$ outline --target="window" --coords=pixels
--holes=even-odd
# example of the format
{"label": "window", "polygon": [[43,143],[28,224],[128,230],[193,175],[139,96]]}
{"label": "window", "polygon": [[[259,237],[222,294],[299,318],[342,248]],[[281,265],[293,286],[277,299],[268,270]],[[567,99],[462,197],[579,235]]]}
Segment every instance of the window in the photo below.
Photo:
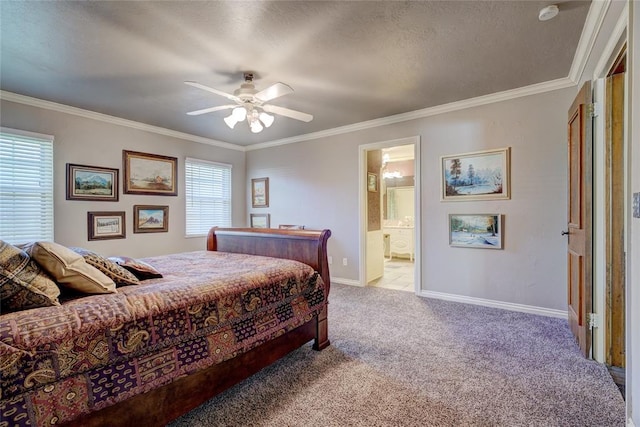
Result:
{"label": "window", "polygon": [[185,164],[186,202],[186,233],[187,237],[206,235],[212,226],[231,227],[231,165],[187,158]]}
{"label": "window", "polygon": [[5,128],[0,128],[0,238],[10,243],[21,243],[38,240],[54,240],[53,204],[53,137]]}

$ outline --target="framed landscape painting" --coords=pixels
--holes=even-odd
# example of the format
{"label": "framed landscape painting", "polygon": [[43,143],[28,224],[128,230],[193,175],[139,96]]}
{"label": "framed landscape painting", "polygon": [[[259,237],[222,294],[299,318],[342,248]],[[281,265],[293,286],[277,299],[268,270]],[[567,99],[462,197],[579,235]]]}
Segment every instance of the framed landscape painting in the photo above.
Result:
{"label": "framed landscape painting", "polygon": [[128,194],[158,195],[177,196],[177,158],[152,154],[123,150],[123,164],[124,178],[123,193]]}
{"label": "framed landscape painting", "polygon": [[368,172],[367,175],[367,188],[369,192],[377,192],[377,175],[374,173]]}
{"label": "framed landscape painting", "polygon": [[88,224],[88,240],[95,240],[118,239],[126,237],[125,212],[87,212]]}
{"label": "framed landscape painting", "polygon": [[168,214],[169,206],[134,205],[134,233],[145,233],[168,232]]}
{"label": "framed landscape painting", "polygon": [[66,190],[66,200],[118,201],[119,197],[118,192],[118,169],[109,168],[74,164],[67,163],[66,176],[67,187]]}
{"label": "framed landscape painting", "polygon": [[250,227],[253,228],[270,228],[270,214],[250,214]]}
{"label": "framed landscape painting", "polygon": [[269,178],[265,177],[266,178],[256,178],[251,180],[252,208],[269,207]]}
{"label": "framed landscape painting", "polygon": [[449,246],[473,248],[498,249],[503,249],[503,217],[499,214],[449,214]]}
{"label": "framed landscape painting", "polygon": [[441,200],[446,201],[510,199],[510,147],[499,149],[482,151],[441,157],[441,178],[442,186]]}

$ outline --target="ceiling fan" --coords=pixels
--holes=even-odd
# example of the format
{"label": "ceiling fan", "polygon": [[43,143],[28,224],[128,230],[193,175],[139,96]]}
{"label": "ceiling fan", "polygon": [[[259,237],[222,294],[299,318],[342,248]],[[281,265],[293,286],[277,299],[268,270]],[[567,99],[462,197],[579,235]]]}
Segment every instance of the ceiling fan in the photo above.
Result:
{"label": "ceiling fan", "polygon": [[234,104],[215,106],[186,113],[194,116],[227,109],[232,109],[232,113],[223,120],[232,130],[237,123],[246,119],[253,133],[260,133],[264,127],[270,127],[274,121],[274,117],[267,113],[271,113],[310,123],[314,116],[309,114],[279,106],[268,104],[270,100],[292,93],[294,89],[283,83],[279,82],[261,91],[257,91],[253,82],[254,73],[244,72],[244,81],[239,88],[231,94],[191,81],[185,81],[186,84],[224,97],[236,103]]}

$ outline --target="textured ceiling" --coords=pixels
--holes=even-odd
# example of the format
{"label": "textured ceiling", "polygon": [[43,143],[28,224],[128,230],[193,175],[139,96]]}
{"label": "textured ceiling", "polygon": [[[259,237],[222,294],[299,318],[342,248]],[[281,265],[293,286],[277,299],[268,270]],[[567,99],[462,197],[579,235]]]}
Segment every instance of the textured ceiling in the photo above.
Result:
{"label": "textured ceiling", "polygon": [[[0,89],[12,92],[234,144],[247,145],[324,130],[557,79],[567,77],[590,4],[586,1],[559,2],[560,14],[551,21],[539,22],[537,11],[551,1],[452,1],[254,2],[230,1],[190,2],[30,2],[0,1]],[[296,91],[270,103],[315,115],[310,124],[279,116],[272,127],[254,135],[243,122],[232,131],[222,122],[228,111],[188,117],[185,112],[228,103],[226,99],[183,84],[188,79],[231,93],[240,85],[243,71],[255,71],[257,90],[279,81],[289,84]]]}

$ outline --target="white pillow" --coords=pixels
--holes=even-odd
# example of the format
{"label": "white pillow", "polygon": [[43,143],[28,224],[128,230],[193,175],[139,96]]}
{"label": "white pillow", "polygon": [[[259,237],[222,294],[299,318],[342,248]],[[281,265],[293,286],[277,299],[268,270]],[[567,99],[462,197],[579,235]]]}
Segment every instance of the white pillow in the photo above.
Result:
{"label": "white pillow", "polygon": [[30,251],[32,257],[43,269],[49,273],[60,286],[80,292],[90,294],[95,294],[116,293],[116,288],[114,281],[94,267],[86,263],[83,257],[70,249],[56,243],[43,241],[34,243]]}

